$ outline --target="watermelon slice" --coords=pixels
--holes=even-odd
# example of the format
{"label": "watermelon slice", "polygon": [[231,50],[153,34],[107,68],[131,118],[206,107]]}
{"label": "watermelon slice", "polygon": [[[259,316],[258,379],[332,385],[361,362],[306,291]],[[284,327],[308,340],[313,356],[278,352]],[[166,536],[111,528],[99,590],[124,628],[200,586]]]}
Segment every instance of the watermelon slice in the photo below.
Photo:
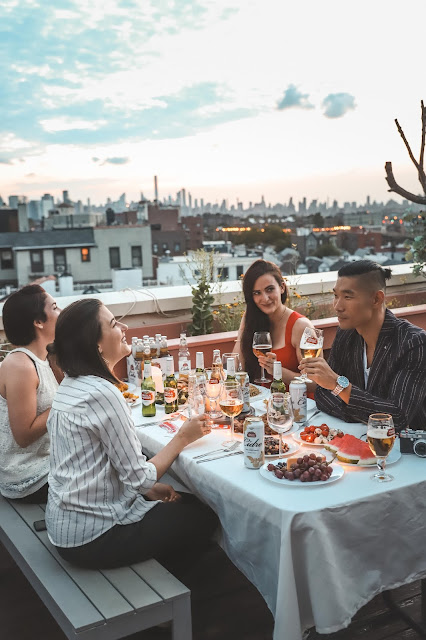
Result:
{"label": "watermelon slice", "polygon": [[338,446],[337,455],[338,460],[350,464],[374,465],[376,463],[376,459],[371,452],[369,445],[367,443],[352,435],[348,434],[341,438]]}

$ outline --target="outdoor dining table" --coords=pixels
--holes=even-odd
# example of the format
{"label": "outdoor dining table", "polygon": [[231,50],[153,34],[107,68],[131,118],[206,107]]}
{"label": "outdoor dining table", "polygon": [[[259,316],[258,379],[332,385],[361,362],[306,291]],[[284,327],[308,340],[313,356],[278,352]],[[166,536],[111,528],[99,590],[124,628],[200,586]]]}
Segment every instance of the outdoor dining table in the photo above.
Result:
{"label": "outdoor dining table", "polygon": [[[218,448],[228,435],[227,430],[215,429],[208,436],[188,446],[179,456],[171,469],[186,486],[214,509],[221,521],[223,532],[222,546],[231,560],[257,588],[264,598],[275,619],[274,640],[301,640],[306,629],[314,626],[319,633],[331,633],[348,626],[355,613],[380,592],[426,577],[425,529],[426,517],[426,460],[406,453],[388,469],[395,479],[387,484],[371,480],[374,468],[345,467],[344,476],[334,483],[273,483],[261,476],[260,471],[244,467],[243,454],[197,465],[194,456]],[[156,424],[144,425],[155,420],[141,417],[141,407],[135,406],[132,411],[144,452],[152,456],[170,441],[170,435]],[[367,432],[364,424],[346,423],[322,413],[314,417],[313,423],[317,425],[324,423],[359,437]],[[265,410],[263,402],[252,403],[260,414]],[[159,409],[156,419],[160,420],[165,410]],[[286,439],[293,443],[292,436],[287,434]],[[301,446],[300,453],[309,447]],[[398,438],[394,448],[399,448]]]}

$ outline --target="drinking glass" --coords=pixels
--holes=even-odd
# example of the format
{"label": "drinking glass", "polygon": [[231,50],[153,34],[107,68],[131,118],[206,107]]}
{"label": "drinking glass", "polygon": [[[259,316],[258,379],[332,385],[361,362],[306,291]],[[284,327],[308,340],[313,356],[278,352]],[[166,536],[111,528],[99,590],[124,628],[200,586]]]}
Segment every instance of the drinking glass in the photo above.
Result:
{"label": "drinking glass", "polygon": [[367,430],[367,440],[371,450],[377,459],[378,472],[372,476],[372,479],[379,482],[387,482],[393,480],[393,476],[389,475],[385,471],[386,460],[393,447],[395,439],[395,432],[392,415],[384,413],[378,413],[369,415]]}
{"label": "drinking glass", "polygon": [[227,358],[230,357],[234,358],[235,364],[235,371],[237,372],[241,369],[241,365],[239,359],[239,354],[235,352],[233,353],[224,353],[222,356],[222,360],[224,372],[227,372]]}
{"label": "drinking glass", "polygon": [[230,440],[226,441],[222,444],[227,445],[235,440],[234,433],[234,418],[242,412],[243,406],[243,399],[241,385],[235,380],[222,383],[219,404],[222,412],[230,418],[231,424],[231,429]]}
{"label": "drinking glass", "polygon": [[209,377],[211,378],[206,380],[200,384],[200,389],[203,395],[207,397],[209,401],[210,406],[207,412],[211,420],[217,419],[222,417],[222,412],[217,409],[217,404],[221,391],[222,382],[216,379]]}
{"label": "drinking glass", "polygon": [[[301,337],[300,346],[303,358],[308,358],[319,357],[321,354],[324,339],[322,330],[309,327],[306,327]],[[304,382],[312,382],[305,372],[301,375],[295,378]]]}
{"label": "drinking glass", "polygon": [[267,418],[269,426],[279,434],[279,458],[282,458],[282,434],[288,431],[292,428],[294,418],[290,394],[289,393],[273,392],[268,399],[267,412]]}
{"label": "drinking glass", "polygon": [[[253,341],[252,345],[255,356],[258,357],[266,353],[271,351],[272,347],[272,342],[270,333],[262,331],[263,332],[255,332],[253,337]],[[265,376],[265,372],[263,367],[261,367],[261,378],[254,380],[254,383],[262,385],[271,381]]]}

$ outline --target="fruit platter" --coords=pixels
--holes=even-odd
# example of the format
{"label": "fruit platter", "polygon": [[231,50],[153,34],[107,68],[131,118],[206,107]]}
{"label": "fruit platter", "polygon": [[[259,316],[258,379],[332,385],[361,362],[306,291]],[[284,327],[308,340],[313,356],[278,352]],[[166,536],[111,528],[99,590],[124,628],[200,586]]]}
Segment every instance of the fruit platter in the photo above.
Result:
{"label": "fruit platter", "polygon": [[[349,434],[347,434],[340,438],[336,438],[324,445],[324,448],[329,451],[343,464],[360,467],[374,467],[377,461],[370,448],[367,442]],[[387,465],[400,460],[401,454],[397,449],[393,449],[387,459]]]}
{"label": "fruit platter", "polygon": [[312,446],[318,446],[323,447],[328,443],[336,439],[340,439],[345,435],[344,432],[339,429],[330,428],[327,424],[324,423],[318,426],[310,425],[301,430],[296,433],[292,434],[294,439],[300,444],[308,444]]}
{"label": "fruit platter", "polygon": [[292,486],[323,486],[338,480],[344,475],[344,470],[340,465],[327,462],[325,456],[313,453],[297,457],[290,457],[286,461],[280,460],[265,463],[260,470],[261,475],[266,479],[277,484]]}

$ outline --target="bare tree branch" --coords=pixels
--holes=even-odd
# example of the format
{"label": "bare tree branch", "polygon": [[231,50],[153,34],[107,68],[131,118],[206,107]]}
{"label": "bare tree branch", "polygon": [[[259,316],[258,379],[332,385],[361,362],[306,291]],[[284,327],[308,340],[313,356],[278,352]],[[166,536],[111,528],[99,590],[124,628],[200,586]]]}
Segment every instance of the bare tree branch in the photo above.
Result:
{"label": "bare tree branch", "polygon": [[424,157],[426,137],[426,109],[423,100],[421,100],[421,111],[422,131],[422,135],[420,153],[419,165],[424,175]]}
{"label": "bare tree branch", "polygon": [[410,146],[402,129],[397,119],[395,119],[395,123],[397,127],[398,131],[401,136],[406,147],[410,158],[417,169],[418,171],[419,169],[419,164],[415,158]]}
{"label": "bare tree branch", "polygon": [[390,192],[394,192],[412,202],[423,205],[426,205],[426,194],[424,197],[412,193],[402,188],[396,181],[394,176],[391,162],[386,162],[385,164],[386,180],[390,188],[389,189]]}

